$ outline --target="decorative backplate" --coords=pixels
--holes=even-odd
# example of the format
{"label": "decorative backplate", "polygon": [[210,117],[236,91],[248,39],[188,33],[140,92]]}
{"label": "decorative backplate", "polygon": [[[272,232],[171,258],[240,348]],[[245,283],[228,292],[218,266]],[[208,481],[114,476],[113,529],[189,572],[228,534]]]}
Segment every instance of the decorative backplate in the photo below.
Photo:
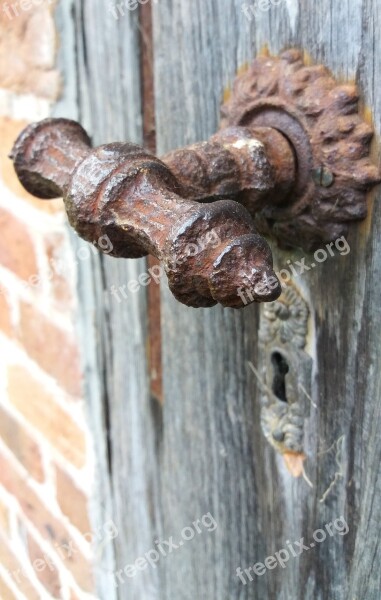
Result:
{"label": "decorative backplate", "polygon": [[[231,98],[222,108],[222,128],[232,125],[277,128],[292,144],[297,158],[297,178],[293,189],[281,206],[267,206],[259,212],[252,211],[258,229],[263,233],[273,235],[283,247],[300,246],[307,250],[316,249],[320,244],[330,242],[346,234],[349,222],[365,218],[367,213],[366,196],[371,187],[380,182],[380,172],[370,159],[370,146],[373,135],[373,128],[364,121],[358,111],[359,94],[355,85],[338,83],[327,68],[321,65],[308,66],[304,63],[302,52],[293,49],[285,52],[279,57],[260,57],[255,60],[247,72],[239,76],[235,82]],[[250,199],[246,205],[250,211]]]}
{"label": "decorative backplate", "polygon": [[275,302],[265,307],[261,312],[261,323],[259,335],[260,343],[260,353],[263,358],[261,370],[259,376],[262,383],[262,403],[261,425],[266,438],[275,449],[287,458],[299,456],[303,461],[304,422],[309,413],[311,382],[312,359],[305,351],[309,321],[309,307],[294,285],[287,285],[281,297]]}

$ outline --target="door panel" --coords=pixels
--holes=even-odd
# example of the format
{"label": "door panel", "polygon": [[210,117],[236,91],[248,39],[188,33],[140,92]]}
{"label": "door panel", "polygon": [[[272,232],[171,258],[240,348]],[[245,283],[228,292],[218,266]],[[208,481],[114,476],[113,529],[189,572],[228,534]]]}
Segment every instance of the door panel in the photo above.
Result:
{"label": "door panel", "polygon": [[[100,577],[100,586],[123,599],[150,599],[314,599],[378,598],[380,586],[380,471],[381,453],[380,364],[379,341],[381,337],[380,206],[374,193],[369,202],[369,219],[352,229],[348,238],[350,253],[338,254],[293,281],[310,310],[307,351],[312,359],[313,374],[311,399],[304,429],[305,477],[294,478],[264,436],[260,427],[262,389],[249,363],[261,370],[266,361],[258,334],[264,309],[253,305],[239,312],[229,309],[189,309],[177,303],[162,282],[163,407],[150,395],[149,366],[146,350],[148,323],[145,290],[118,304],[110,297],[110,285],[120,286],[147,269],[146,263],[103,259],[80,277],[96,278],[98,294],[95,306],[87,288],[81,291],[88,334],[92,323],[98,354],[99,395],[89,394],[92,414],[103,415],[103,436],[109,436],[108,452],[99,455],[99,475],[109,486],[102,519],[109,510],[120,532],[114,547],[115,563],[111,559]],[[257,8],[251,22],[243,13],[241,0],[161,0],[152,3],[157,154],[206,138],[218,129],[220,104],[237,71],[267,46],[272,54],[291,46],[303,48],[313,61],[327,65],[339,79],[357,81],[379,134],[380,124],[381,8],[375,0],[344,1],[284,0],[266,10]],[[77,39],[78,115],[99,143],[121,139],[142,141],[139,12],[131,11],[115,22],[100,0],[82,0],[75,5],[75,18],[67,17],[64,27]],[[148,569],[115,588],[107,571],[122,568],[156,546],[155,540],[180,540],[182,530],[210,512],[218,528],[208,527]],[[337,533],[276,568],[243,583],[236,573],[237,567],[248,568],[302,538],[311,543],[313,532],[343,516],[350,529],[344,536]],[[285,252],[272,243],[277,270],[305,257],[308,265],[313,257],[299,251]],[[101,284],[107,294],[99,294]]]}

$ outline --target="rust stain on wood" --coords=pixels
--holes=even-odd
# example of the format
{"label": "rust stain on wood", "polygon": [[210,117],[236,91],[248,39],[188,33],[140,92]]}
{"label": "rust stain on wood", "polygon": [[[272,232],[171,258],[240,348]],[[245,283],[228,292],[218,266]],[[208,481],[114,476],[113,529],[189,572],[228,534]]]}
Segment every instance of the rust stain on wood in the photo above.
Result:
{"label": "rust stain on wood", "polygon": [[266,44],[262,46],[259,51],[258,56],[263,57],[270,57],[270,52],[268,44]]}
{"label": "rust stain on wood", "polygon": [[303,475],[303,464],[306,459],[305,453],[296,453],[288,452],[283,454],[285,464],[288,471],[293,477],[298,478]]}
{"label": "rust stain on wood", "polygon": [[231,86],[228,86],[224,89],[223,94],[223,102],[225,102],[229,101],[232,95],[232,90]]}
{"label": "rust stain on wood", "polygon": [[[139,5],[141,64],[141,85],[143,120],[143,138],[145,147],[152,153],[156,153],[155,103],[154,88],[154,83],[152,11],[151,3]],[[164,400],[163,395],[162,354],[161,313],[160,284],[151,283],[147,290],[148,312],[148,358],[151,396],[162,405]],[[150,255],[147,260],[149,269],[161,263]]]}

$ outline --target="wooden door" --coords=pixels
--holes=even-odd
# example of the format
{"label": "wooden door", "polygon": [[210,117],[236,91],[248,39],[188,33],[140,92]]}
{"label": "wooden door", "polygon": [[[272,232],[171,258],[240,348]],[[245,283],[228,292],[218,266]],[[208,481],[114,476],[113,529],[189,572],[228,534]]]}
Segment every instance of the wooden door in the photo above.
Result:
{"label": "wooden door", "polygon": [[[374,193],[369,200],[369,219],[351,229],[348,241],[350,253],[335,256],[293,282],[309,312],[305,352],[311,362],[312,381],[304,427],[305,477],[292,477],[280,455],[267,443],[261,428],[261,386],[251,366],[260,370],[266,360],[258,335],[266,310],[255,305],[239,311],[220,308],[191,310],[175,301],[163,280],[160,295],[161,321],[156,291],[144,288],[117,303],[109,290],[136,278],[149,267],[144,260],[127,261],[103,258],[81,267],[79,279],[88,404],[96,441],[98,494],[93,513],[98,524],[112,518],[120,533],[99,557],[98,582],[99,598],[137,600],[329,599],[377,599],[380,593],[381,473],[380,343],[381,335],[381,207]],[[158,156],[188,143],[206,139],[218,129],[220,103],[238,71],[266,47],[273,55],[288,47],[302,48],[314,62],[326,64],[340,80],[356,80],[379,135],[381,111],[381,5],[375,0],[283,0],[245,3],[254,10],[244,12],[241,0],[156,0],[115,18],[103,0],[77,0],[59,7],[57,16],[62,30],[61,62],[66,76],[65,95],[56,114],[80,119],[98,144],[125,139],[153,146],[153,108]],[[182,544],[145,569],[114,575],[171,537]],[[263,574],[245,571],[283,549],[290,551],[284,565],[268,560]],[[283,252],[272,242],[277,267],[306,256],[304,252]],[[186,527],[193,527],[194,537],[185,542],[181,534]],[[314,542],[317,530],[325,531],[326,540]],[[158,341],[161,349],[162,383],[161,388]],[[241,566],[245,581],[236,572]]]}

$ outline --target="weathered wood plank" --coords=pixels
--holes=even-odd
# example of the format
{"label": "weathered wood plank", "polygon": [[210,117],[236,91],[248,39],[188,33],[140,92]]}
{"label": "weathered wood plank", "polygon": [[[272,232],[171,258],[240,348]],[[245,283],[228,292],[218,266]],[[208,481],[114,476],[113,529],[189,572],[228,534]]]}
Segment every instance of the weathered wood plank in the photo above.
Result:
{"label": "weathered wood plank", "polygon": [[[276,598],[280,600],[378,598],[381,587],[380,562],[380,390],[380,294],[381,208],[374,201],[368,221],[350,233],[350,254],[333,258],[296,281],[312,311],[308,349],[314,360],[313,403],[305,432],[306,471],[313,487],[303,479],[294,480],[264,438],[260,428],[259,385],[248,364],[261,365],[265,359],[258,348],[259,309],[253,306],[239,312],[224,309],[192,310],[176,303],[165,286],[162,293],[163,320],[164,414],[150,398],[146,343],[148,326],[144,290],[119,303],[108,293],[111,285],[121,286],[146,269],[144,262],[104,260],[81,265],[80,282],[89,405],[98,445],[99,494],[97,522],[112,517],[120,533],[104,560],[98,579],[100,598],[135,600],[204,598],[216,600]],[[257,8],[251,22],[243,13],[241,0],[162,0],[154,4],[155,81],[158,154],[207,137],[218,128],[220,100],[239,68],[267,44],[272,53],[293,45],[304,48],[314,60],[326,63],[338,77],[357,79],[380,130],[381,23],[381,8],[375,0],[321,0],[285,0],[263,12],[250,0],[246,3]],[[121,139],[142,140],[138,14],[130,10],[116,22],[101,0],[82,0],[62,7],[64,50],[62,61],[68,82],[64,100],[57,110],[62,115],[80,118],[99,143]],[[157,564],[115,588],[106,572],[129,564],[155,546],[155,539],[180,541],[182,530],[210,511],[217,523],[216,531],[203,530]],[[346,536],[334,535],[297,557],[244,585],[236,575],[236,567],[248,568],[303,537],[310,544],[312,533],[343,514],[350,529]],[[286,253],[274,248],[278,268],[303,256],[300,252]]]}
{"label": "weathered wood plank", "polygon": [[[144,579],[136,578],[123,585],[113,575],[151,547],[155,531],[157,472],[155,465],[156,445],[160,430],[160,412],[150,394],[147,354],[147,308],[145,287],[125,299],[118,289],[147,270],[146,260],[121,261],[105,256],[79,265],[80,323],[83,336],[87,397],[97,460],[97,490],[94,500],[94,527],[100,527],[111,518],[118,529],[118,537],[104,547],[98,557],[97,581],[100,598],[111,600],[116,597],[140,600],[156,597],[157,573],[152,569]],[[138,12],[125,11],[125,15],[116,20],[103,0],[65,3],[57,14],[62,34],[61,63],[66,81],[63,100],[56,108],[56,115],[79,119],[88,130],[95,144],[126,140],[142,143],[142,123]],[[119,300],[110,293],[112,285],[117,291]]]}
{"label": "weathered wood plank", "polygon": [[[167,290],[163,290],[164,430],[162,465],[164,530],[173,534],[209,510],[218,522],[217,531],[189,542],[173,559],[165,561],[163,598],[334,598],[376,598],[381,585],[377,566],[380,507],[380,443],[375,434],[379,426],[379,359],[377,351],[380,334],[377,303],[380,282],[379,239],[379,208],[374,205],[372,220],[350,234],[351,253],[346,257],[335,257],[297,283],[310,303],[315,334],[310,338],[310,350],[314,359],[314,401],[319,408],[310,411],[305,437],[306,467],[313,489],[302,479],[294,481],[266,443],[259,428],[258,385],[246,364],[262,362],[257,350],[258,312],[252,307],[238,314],[219,309],[192,311],[176,304]],[[272,53],[293,45],[304,48],[315,60],[325,62],[339,78],[357,78],[379,125],[379,100],[375,102],[379,69],[379,40],[374,34],[380,22],[380,9],[371,2],[323,2],[286,0],[268,11],[257,11],[251,22],[243,14],[241,1],[195,2],[163,0],[154,8],[157,140],[160,153],[194,141],[205,139],[218,125],[218,108],[225,87],[230,83],[236,70],[266,44]],[[284,547],[287,540],[312,539],[312,532],[344,514],[351,531],[345,536],[334,536],[273,571],[244,586],[235,575],[236,566],[249,567]],[[275,250],[278,267],[286,266],[286,260],[301,260],[301,252],[285,253]]]}

